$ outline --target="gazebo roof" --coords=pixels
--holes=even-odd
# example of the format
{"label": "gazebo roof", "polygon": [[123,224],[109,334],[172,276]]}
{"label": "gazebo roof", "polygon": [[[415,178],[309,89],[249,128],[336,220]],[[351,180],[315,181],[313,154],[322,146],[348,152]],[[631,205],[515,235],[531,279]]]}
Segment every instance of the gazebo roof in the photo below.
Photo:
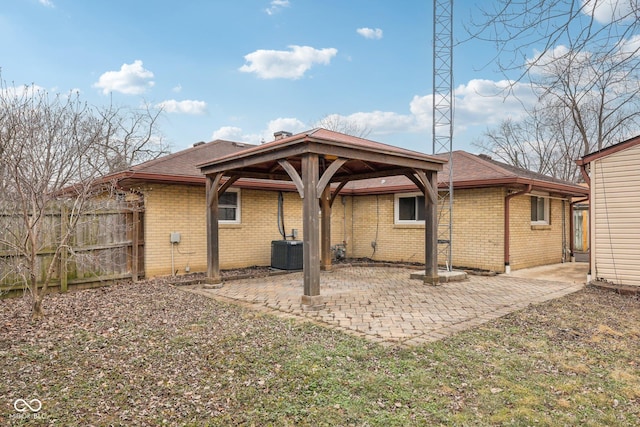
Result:
{"label": "gazebo roof", "polygon": [[222,172],[229,175],[239,175],[243,177],[276,180],[290,180],[290,177],[283,167],[280,161],[284,159],[300,172],[301,156],[311,153],[319,155],[321,163],[321,170],[338,158],[346,160],[331,178],[331,182],[349,181],[383,176],[403,175],[414,170],[441,171],[446,160],[441,158],[329,130],[318,128],[267,143],[202,163],[198,165],[203,174]]}

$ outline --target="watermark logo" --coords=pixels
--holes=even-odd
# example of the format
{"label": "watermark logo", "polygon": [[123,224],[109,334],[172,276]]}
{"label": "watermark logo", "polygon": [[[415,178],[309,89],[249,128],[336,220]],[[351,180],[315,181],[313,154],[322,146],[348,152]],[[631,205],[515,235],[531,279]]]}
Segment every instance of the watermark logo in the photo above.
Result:
{"label": "watermark logo", "polygon": [[24,413],[28,411],[35,413],[39,412],[42,408],[42,402],[38,399],[32,399],[28,401],[24,399],[15,399],[13,407],[14,405],[15,410],[19,412]]}
{"label": "watermark logo", "polygon": [[29,418],[43,418],[39,412],[42,408],[42,402],[36,398],[28,400],[19,398],[21,399],[16,399],[13,403],[14,409],[18,412],[9,416],[12,418],[20,418],[24,419]]}

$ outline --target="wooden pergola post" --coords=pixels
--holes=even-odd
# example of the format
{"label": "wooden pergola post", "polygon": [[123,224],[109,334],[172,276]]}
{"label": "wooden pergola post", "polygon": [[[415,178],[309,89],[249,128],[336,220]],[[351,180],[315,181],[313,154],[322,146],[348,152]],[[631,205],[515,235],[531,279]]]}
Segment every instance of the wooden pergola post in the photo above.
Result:
{"label": "wooden pergola post", "polygon": [[219,203],[218,188],[222,173],[214,173],[216,174],[206,176],[206,192],[207,208],[206,217],[207,239],[207,275],[206,282],[212,284],[217,284],[221,283],[219,256],[219,216],[218,207]]}
{"label": "wooden pergola post", "polygon": [[321,269],[325,271],[332,271],[331,240],[331,190],[328,184],[324,189],[320,198],[321,220]]}
{"label": "wooden pergola post", "polygon": [[425,252],[425,269],[424,284],[435,285],[439,284],[438,269],[437,249],[438,241],[438,199],[437,176],[437,172],[427,172],[425,186]]}
{"label": "wooden pergola post", "polygon": [[303,210],[303,264],[304,276],[302,304],[308,308],[313,309],[321,306],[322,300],[320,293],[319,218],[319,213],[317,187],[319,176],[319,156],[314,153],[307,153],[302,156],[301,161],[302,182],[304,187]]}

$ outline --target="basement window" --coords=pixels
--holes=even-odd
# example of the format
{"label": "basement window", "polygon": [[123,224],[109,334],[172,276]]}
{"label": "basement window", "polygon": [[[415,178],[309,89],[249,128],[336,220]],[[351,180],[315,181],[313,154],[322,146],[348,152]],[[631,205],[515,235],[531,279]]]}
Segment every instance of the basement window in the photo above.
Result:
{"label": "basement window", "polygon": [[229,189],[219,197],[218,205],[219,221],[221,223],[236,224],[240,223],[240,189]]}
{"label": "basement window", "polygon": [[394,211],[394,219],[396,224],[416,224],[418,223],[423,224],[425,219],[425,199],[423,194],[401,194],[395,196]]}
{"label": "basement window", "polygon": [[546,225],[550,224],[549,218],[550,208],[550,199],[546,197],[535,196],[531,196],[531,225]]}

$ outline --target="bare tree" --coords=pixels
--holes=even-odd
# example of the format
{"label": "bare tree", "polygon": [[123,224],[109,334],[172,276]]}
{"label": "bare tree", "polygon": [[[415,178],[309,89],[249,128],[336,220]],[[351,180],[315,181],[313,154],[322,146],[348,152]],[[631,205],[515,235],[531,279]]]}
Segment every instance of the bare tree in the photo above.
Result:
{"label": "bare tree", "polygon": [[[113,169],[155,156],[165,151],[165,147],[156,141],[155,126],[157,115],[149,110],[141,113],[112,107],[102,108],[91,107],[81,101],[78,94],[49,96],[47,92],[35,86],[18,87],[10,86],[0,80],[0,148],[2,152],[0,167],[0,213],[4,223],[0,235],[3,276],[24,284],[32,299],[32,317],[37,320],[43,316],[43,300],[55,274],[61,254],[69,249],[69,242],[74,229],[83,213],[90,209],[97,197],[105,201],[113,190],[110,183],[100,179]],[[51,225],[52,211],[61,209],[63,204],[66,214],[59,217],[66,222],[63,233],[45,233]],[[46,263],[40,255],[44,249],[49,255]]]}
{"label": "bare tree", "polygon": [[[495,61],[504,75],[517,75],[513,83],[528,80],[538,93],[539,101],[522,124],[518,124],[518,132],[512,132],[510,140],[516,142],[505,152],[528,158],[537,170],[565,179],[576,180],[580,178],[573,162],[576,158],[630,137],[640,129],[640,39],[638,35],[640,6],[636,0],[540,0],[532,2],[521,0],[496,0],[492,9],[485,7],[469,29],[470,35],[496,43]],[[505,151],[504,128],[489,130],[477,145],[494,154]],[[532,144],[540,150],[534,151]]]}
{"label": "bare tree", "polygon": [[371,130],[367,127],[359,124],[356,121],[337,114],[331,114],[323,117],[314,124],[314,127],[320,127],[325,129],[342,133],[362,138],[366,138],[370,134]]}
{"label": "bare tree", "polygon": [[527,117],[517,122],[510,119],[503,120],[499,126],[488,130],[477,140],[473,144],[485,152],[505,163],[544,174],[571,181],[576,180],[578,176],[576,164],[572,159],[577,158],[573,155],[576,145],[576,138],[571,136],[571,127],[564,129],[563,125],[567,123],[566,118],[562,120],[557,114],[562,114],[549,106],[532,110]]}
{"label": "bare tree", "polygon": [[560,48],[546,54],[545,59],[536,59],[536,66],[529,70],[532,83],[538,92],[538,103],[521,123],[504,122],[500,128],[488,131],[478,145],[484,150],[497,155],[508,163],[526,167],[560,178],[574,181],[580,178],[574,160],[581,156],[632,136],[640,127],[640,72],[633,63],[624,58],[619,62],[620,51],[603,53],[593,52],[567,52],[565,48]]}
{"label": "bare tree", "polygon": [[[478,9],[471,12],[471,23],[466,29],[470,38],[488,41],[494,44],[496,54],[487,62],[497,64],[500,70],[506,73],[518,72],[520,76],[513,81],[520,81],[525,78],[530,69],[539,65],[539,60],[544,60],[547,53],[552,52],[559,46],[567,46],[567,56],[574,52],[598,52],[607,57],[619,51],[620,43],[626,40],[631,40],[640,32],[640,4],[635,0],[496,0],[491,2],[479,3]],[[627,44],[624,56],[618,56],[618,62],[623,61],[635,62],[640,50],[640,44]],[[531,50],[535,50],[539,53],[534,60],[530,60]]]}
{"label": "bare tree", "polygon": [[107,107],[97,107],[94,111],[93,123],[94,127],[93,131],[98,133],[102,136],[97,140],[94,149],[97,158],[105,163],[98,168],[106,172],[115,172],[136,164],[155,158],[159,155],[168,153],[168,147],[163,142],[158,132],[156,123],[162,111],[161,109],[152,109],[148,105],[136,110],[125,109],[111,105]]}

